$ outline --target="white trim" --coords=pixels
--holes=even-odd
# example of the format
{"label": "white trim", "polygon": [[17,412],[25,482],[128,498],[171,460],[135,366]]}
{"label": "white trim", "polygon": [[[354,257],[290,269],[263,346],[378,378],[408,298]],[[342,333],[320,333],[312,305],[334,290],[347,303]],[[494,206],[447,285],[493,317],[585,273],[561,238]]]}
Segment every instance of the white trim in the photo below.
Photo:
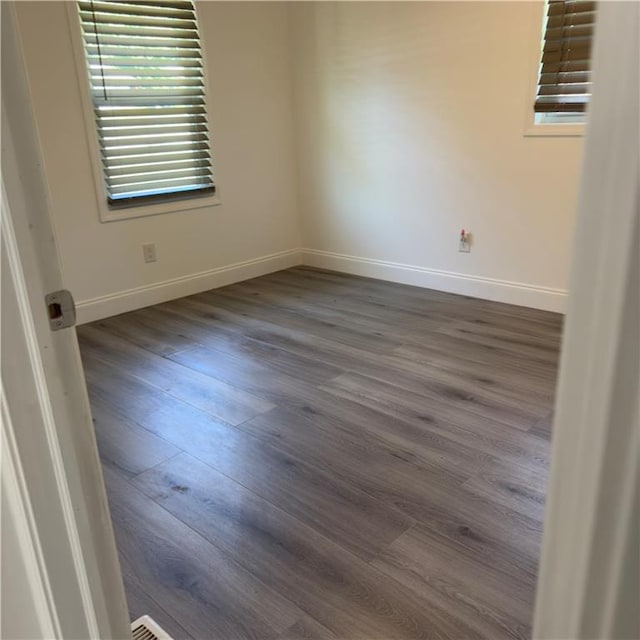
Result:
{"label": "white trim", "polygon": [[640,366],[640,223],[639,94],[640,4],[636,2],[600,2],[593,60],[593,91],[581,182],[570,278],[570,291],[560,367],[553,433],[551,467],[533,633],[533,638],[640,638],[638,607],[637,523],[640,519],[638,500],[638,457]]}
{"label": "white trim", "polygon": [[177,200],[139,206],[133,206],[124,208],[110,208],[106,202],[106,196],[99,199],[98,206],[100,217],[100,222],[105,223],[116,222],[122,220],[159,215],[170,213],[178,213],[186,211],[202,209],[210,207],[214,207],[222,204],[218,193],[219,189],[216,183],[216,193],[209,196],[190,196]]}
{"label": "white trim", "polygon": [[301,250],[303,264],[352,274],[422,287],[468,296],[517,305],[564,313],[567,292],[563,290],[520,283],[399,263],[392,262],[305,248]]}
{"label": "white trim", "polygon": [[27,486],[15,439],[13,424],[6,401],[4,390],[0,381],[0,405],[2,432],[1,448],[2,456],[1,470],[2,474],[3,493],[7,502],[2,504],[3,518],[9,514],[16,531],[20,549],[20,554],[33,600],[33,613],[37,618],[44,638],[62,638],[62,631],[56,609],[46,565],[35,522],[32,505],[28,493]]}
{"label": "white trim", "polygon": [[209,114],[212,93],[210,89],[202,34],[200,34],[200,42],[203,70],[203,79],[205,95],[205,115],[208,125],[211,154],[212,170],[214,177],[215,195],[199,197],[191,196],[161,203],[123,208],[112,208],[108,206],[105,189],[99,143],[94,117],[87,72],[80,20],[76,2],[66,2],[71,45],[76,68],[76,77],[81,101],[85,131],[90,157],[96,200],[100,218],[103,223],[169,213],[175,213],[221,205],[220,189],[214,168],[214,135],[209,122]]}
{"label": "white trim", "polygon": [[[38,137],[31,107],[31,101],[14,1],[2,4],[2,53],[14,73],[2,74],[2,172],[3,194],[2,212],[3,308],[3,372],[4,391],[15,429],[14,433],[61,629],[59,638],[126,638],[129,634],[125,594],[92,425],[74,328],[54,333],[50,331],[43,302],[45,293],[63,287],[57,250],[49,213],[49,202]],[[11,240],[4,229],[12,229]],[[25,620],[26,629],[33,626]]]}
{"label": "white trim", "polygon": [[563,290],[410,265],[305,248],[288,250],[225,266],[189,275],[77,302],[77,319],[79,325],[122,313],[220,287],[303,264],[336,271],[490,300],[563,313],[567,292]]}
{"label": "white trim", "polygon": [[56,492],[62,508],[63,516],[87,627],[91,638],[100,637],[92,595],[81,545],[79,532],[66,475],[64,462],[57,434],[57,430],[42,361],[40,355],[40,347],[29,300],[16,238],[3,179],[2,184],[1,230],[11,275],[14,285],[17,303],[37,395],[37,403],[40,408],[50,460],[55,474]]}
{"label": "white trim", "polygon": [[103,318],[197,293],[292,267],[301,264],[300,249],[292,249],[221,267],[112,294],[81,301],[77,303],[77,319],[79,325]]}
{"label": "white trim", "polygon": [[531,19],[530,59],[527,71],[529,80],[526,84],[525,108],[523,134],[524,137],[583,137],[586,129],[586,123],[570,124],[548,123],[535,123],[535,114],[533,108],[533,104],[537,93],[540,62],[540,44],[544,34],[544,30],[546,14],[546,2],[543,1],[531,3]]}

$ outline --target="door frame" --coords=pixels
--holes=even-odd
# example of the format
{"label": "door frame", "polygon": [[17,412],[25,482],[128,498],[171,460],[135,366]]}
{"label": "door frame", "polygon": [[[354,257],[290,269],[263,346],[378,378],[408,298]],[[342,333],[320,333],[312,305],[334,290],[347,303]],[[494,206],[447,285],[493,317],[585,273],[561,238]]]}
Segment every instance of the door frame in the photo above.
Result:
{"label": "door frame", "polygon": [[570,278],[569,295],[556,400],[551,467],[534,626],[534,638],[640,638],[638,552],[638,460],[640,425],[640,276],[639,243],[640,173],[639,154],[640,2],[600,2],[598,7],[592,75],[594,90],[590,105]]}
{"label": "door frame", "polygon": [[2,168],[1,228],[2,266],[2,544],[12,561],[2,568],[3,596],[11,590],[10,607],[3,607],[2,632],[38,628],[43,637],[97,639],[131,637],[128,609],[102,474],[75,329],[50,330],[45,294],[64,288],[50,212],[50,203],[13,1],[1,5],[2,75]]}
{"label": "door frame", "polygon": [[[635,614],[633,562],[625,562],[625,554],[634,547],[637,523],[638,423],[638,297],[638,41],[639,3],[600,3],[594,57],[594,96],[590,109],[567,314],[562,351],[552,450],[552,464],[534,628],[535,638],[617,637]],[[33,234],[32,224],[52,230],[46,198],[33,210],[23,184],[26,175],[47,193],[12,2],[2,2],[3,67],[12,73],[3,75],[3,158],[2,229],[3,250],[15,291],[17,320],[4,353],[23,339],[30,355],[24,370],[37,382],[37,403],[7,384],[3,384],[3,496],[24,536],[21,551],[31,587],[31,616],[35,610],[44,637],[130,638],[123,586],[74,329],[50,332],[41,299],[47,290],[40,252],[43,235]],[[24,437],[26,401],[39,416],[42,432],[34,431],[32,442]],[[48,505],[41,499],[43,482],[48,487]],[[55,558],[50,550],[52,542],[60,543]],[[60,585],[65,584],[66,598],[59,598]],[[12,138],[20,138],[20,150]]]}

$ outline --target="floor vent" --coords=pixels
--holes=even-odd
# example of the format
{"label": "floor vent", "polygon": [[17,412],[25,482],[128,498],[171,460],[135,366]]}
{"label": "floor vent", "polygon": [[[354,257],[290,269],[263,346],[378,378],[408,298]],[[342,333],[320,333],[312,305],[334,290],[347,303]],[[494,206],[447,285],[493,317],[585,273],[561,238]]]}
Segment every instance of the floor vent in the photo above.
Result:
{"label": "floor vent", "polygon": [[170,635],[165,632],[150,616],[144,615],[137,619],[131,624],[132,636],[132,640],[173,640]]}

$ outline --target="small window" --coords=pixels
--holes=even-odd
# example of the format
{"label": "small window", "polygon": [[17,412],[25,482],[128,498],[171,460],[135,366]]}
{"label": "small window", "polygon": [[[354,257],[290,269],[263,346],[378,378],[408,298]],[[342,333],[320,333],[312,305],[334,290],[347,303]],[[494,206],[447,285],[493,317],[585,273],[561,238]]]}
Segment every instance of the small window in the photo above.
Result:
{"label": "small window", "polygon": [[590,65],[592,38],[595,20],[596,3],[589,0],[548,0],[536,99],[534,107],[536,123],[575,124],[585,122],[585,114],[591,94]]}
{"label": "small window", "polygon": [[214,193],[205,94],[203,63],[194,6],[190,1],[121,2],[106,0],[78,1],[86,63],[107,201],[110,208],[127,207]]}

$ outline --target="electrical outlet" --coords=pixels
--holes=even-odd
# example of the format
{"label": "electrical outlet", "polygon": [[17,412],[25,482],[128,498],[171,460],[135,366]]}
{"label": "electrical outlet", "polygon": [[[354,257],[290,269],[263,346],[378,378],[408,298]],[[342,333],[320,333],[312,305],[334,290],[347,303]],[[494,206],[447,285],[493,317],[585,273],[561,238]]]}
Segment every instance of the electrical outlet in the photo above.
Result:
{"label": "electrical outlet", "polygon": [[459,242],[458,251],[460,252],[469,253],[471,248],[471,234],[467,232],[463,229],[459,236]]}
{"label": "electrical outlet", "polygon": [[148,243],[142,245],[144,261],[146,263],[156,262],[157,260],[156,246],[155,243]]}

